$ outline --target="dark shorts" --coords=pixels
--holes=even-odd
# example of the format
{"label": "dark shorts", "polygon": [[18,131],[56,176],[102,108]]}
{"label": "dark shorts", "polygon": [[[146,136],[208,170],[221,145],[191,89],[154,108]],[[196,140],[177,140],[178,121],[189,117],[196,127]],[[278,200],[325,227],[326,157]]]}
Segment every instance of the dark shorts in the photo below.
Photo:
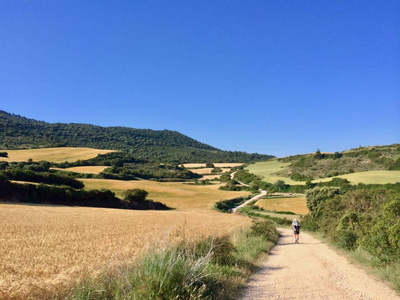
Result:
{"label": "dark shorts", "polygon": [[300,235],[300,231],[298,230],[294,230],[294,234],[298,235],[299,233]]}

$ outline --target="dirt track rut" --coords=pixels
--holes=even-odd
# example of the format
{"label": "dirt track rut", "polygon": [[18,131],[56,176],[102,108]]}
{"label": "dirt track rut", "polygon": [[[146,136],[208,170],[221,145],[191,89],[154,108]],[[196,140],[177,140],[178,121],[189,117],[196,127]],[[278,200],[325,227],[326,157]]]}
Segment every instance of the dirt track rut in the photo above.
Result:
{"label": "dirt track rut", "polygon": [[239,299],[355,299],[400,299],[400,296],[383,284],[370,276],[364,271],[352,265],[343,257],[339,255],[322,242],[305,233],[301,234],[300,244],[292,244],[292,231],[288,229],[279,229],[282,236],[278,243],[272,250],[266,262],[262,265],[260,270],[252,278]]}

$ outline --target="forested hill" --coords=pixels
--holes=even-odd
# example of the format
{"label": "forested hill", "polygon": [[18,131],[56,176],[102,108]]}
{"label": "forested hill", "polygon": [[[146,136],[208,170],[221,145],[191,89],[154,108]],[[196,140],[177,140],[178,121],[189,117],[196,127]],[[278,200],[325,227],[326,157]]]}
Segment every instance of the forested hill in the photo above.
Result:
{"label": "forested hill", "polygon": [[273,156],[258,154],[250,154],[242,152],[223,151],[208,145],[199,142],[178,132],[166,130],[159,131],[147,129],[138,129],[123,127],[104,127],[87,124],[79,124],[49,123],[26,118],[18,115],[8,113],[0,110],[0,149],[14,149],[69,146],[74,147],[90,147],[102,149],[122,150],[134,154],[138,157],[160,161],[175,161],[180,163],[189,162],[249,162],[269,159]]}

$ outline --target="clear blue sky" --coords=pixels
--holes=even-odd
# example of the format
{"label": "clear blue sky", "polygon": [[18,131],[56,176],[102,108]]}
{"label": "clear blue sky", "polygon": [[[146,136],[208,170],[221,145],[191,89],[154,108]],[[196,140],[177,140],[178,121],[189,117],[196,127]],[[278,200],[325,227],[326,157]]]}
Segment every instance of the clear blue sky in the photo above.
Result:
{"label": "clear blue sky", "polygon": [[0,109],[13,113],[48,122],[89,123],[97,125],[176,130],[200,141],[222,149],[272,154],[277,156],[313,152],[318,148],[322,151],[340,151],[361,146],[400,143],[400,1],[244,1],[188,1],[154,1],[150,0],[106,1],[95,0],[39,1],[0,0]]}

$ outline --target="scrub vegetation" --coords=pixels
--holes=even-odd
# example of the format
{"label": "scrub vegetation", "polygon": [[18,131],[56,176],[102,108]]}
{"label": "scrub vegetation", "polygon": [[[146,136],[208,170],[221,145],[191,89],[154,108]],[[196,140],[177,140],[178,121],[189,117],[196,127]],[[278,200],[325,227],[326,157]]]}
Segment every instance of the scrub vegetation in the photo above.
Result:
{"label": "scrub vegetation", "polygon": [[399,271],[400,267],[400,189],[398,185],[391,189],[384,189],[375,187],[367,189],[363,188],[352,189],[347,191],[337,187],[316,187],[307,192],[307,206],[310,211],[309,215],[305,216],[302,223],[303,228],[314,231],[320,231],[339,247],[349,251],[369,266],[375,268],[384,277],[392,282],[395,287],[400,291]]}
{"label": "scrub vegetation", "polygon": [[226,235],[218,238],[207,238],[194,243],[186,240],[173,247],[162,247],[158,246],[149,251],[139,259],[131,263],[118,268],[110,269],[96,277],[88,277],[76,287],[67,295],[66,299],[182,299],[235,299],[240,288],[244,286],[250,273],[254,268],[254,261],[261,253],[269,251],[279,238],[277,231],[271,221],[267,220],[262,221],[256,220],[250,227],[237,230],[230,235]]}

